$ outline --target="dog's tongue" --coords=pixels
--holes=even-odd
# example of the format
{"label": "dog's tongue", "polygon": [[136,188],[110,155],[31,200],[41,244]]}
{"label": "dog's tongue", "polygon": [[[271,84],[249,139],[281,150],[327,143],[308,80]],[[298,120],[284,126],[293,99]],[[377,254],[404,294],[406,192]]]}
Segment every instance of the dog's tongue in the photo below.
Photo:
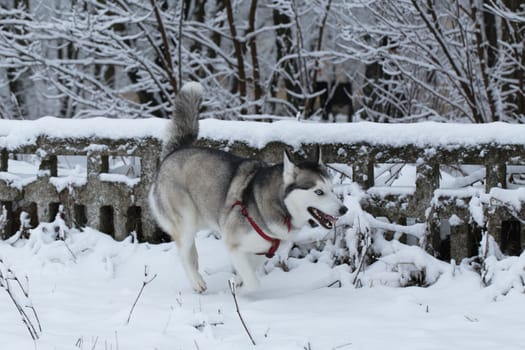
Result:
{"label": "dog's tongue", "polygon": [[324,218],[328,221],[329,221],[333,224],[335,224],[335,223],[338,219],[338,217],[332,216],[328,214],[324,213],[323,214]]}

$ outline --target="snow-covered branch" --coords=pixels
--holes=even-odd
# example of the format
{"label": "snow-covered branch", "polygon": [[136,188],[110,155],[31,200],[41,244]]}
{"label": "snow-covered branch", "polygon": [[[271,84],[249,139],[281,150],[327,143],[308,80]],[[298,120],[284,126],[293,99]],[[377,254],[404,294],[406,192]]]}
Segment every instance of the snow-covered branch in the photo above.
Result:
{"label": "snow-covered branch", "polygon": [[316,115],[330,108],[325,99],[333,99],[336,85],[345,85],[348,97],[337,103],[351,105],[361,119],[397,121],[431,119],[479,122],[502,121],[525,122],[525,32],[524,9],[511,0],[486,1],[478,0],[465,4],[459,0],[444,2],[410,0],[398,2],[383,0],[339,0],[219,1],[215,2],[114,0],[109,1],[83,0],[70,4],[52,0],[34,8],[0,8],[0,118],[34,118],[49,114],[65,117],[86,117],[102,115],[117,117],[169,117],[173,99],[181,80],[199,80],[209,92],[203,104],[222,118],[237,118],[242,114],[265,113],[291,117]]}

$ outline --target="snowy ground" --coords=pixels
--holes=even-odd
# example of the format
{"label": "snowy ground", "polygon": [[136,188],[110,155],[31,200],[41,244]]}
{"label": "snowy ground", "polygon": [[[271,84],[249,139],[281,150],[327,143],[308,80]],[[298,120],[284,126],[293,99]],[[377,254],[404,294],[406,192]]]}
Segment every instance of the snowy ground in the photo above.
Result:
{"label": "snowy ground", "polygon": [[[381,260],[370,266],[360,275],[364,287],[356,289],[353,284],[354,275],[345,264],[333,268],[325,253],[319,253],[314,264],[311,259],[289,259],[287,264],[291,271],[283,272],[272,260],[261,275],[261,290],[250,295],[238,295],[240,310],[259,349],[341,350],[352,349],[380,350],[469,349],[525,349],[525,335],[523,331],[525,268],[525,252],[519,257],[503,257],[499,254],[487,253],[486,266],[490,286],[482,287],[480,275],[465,264],[453,265],[438,261],[416,246],[407,246],[395,241],[386,241],[376,229],[373,246],[381,253]],[[110,237],[91,229],[80,232],[72,230],[65,234],[65,241],[55,240],[54,224],[43,224],[33,231],[30,240],[0,241],[0,287],[3,277],[18,278],[30,297],[25,298],[15,280],[9,280],[9,289],[23,306],[30,301],[39,316],[42,329],[39,340],[34,343],[5,287],[0,289],[0,350],[63,349],[99,350],[188,349],[218,350],[249,349],[253,347],[239,320],[228,284],[233,275],[223,244],[212,236],[201,234],[198,240],[201,264],[209,289],[205,294],[196,294],[192,291],[177,259],[177,250],[174,243],[155,245],[113,241]],[[253,140],[253,145],[260,147],[273,140],[287,139],[293,145],[318,137],[320,128],[326,128],[331,141],[429,145],[498,142],[525,143],[524,127],[497,123],[489,126],[455,125],[426,123],[396,126],[404,132],[392,132],[391,126],[361,123],[342,126],[332,124],[312,125],[289,122],[274,123],[255,129],[249,122],[234,123],[209,120],[201,124],[203,136],[219,139]],[[38,121],[35,128],[25,128],[20,124],[2,121],[0,146],[15,147],[32,142],[40,132],[52,136],[118,136],[135,137],[159,135],[165,121],[130,121],[127,131],[110,126],[111,121],[65,122],[47,118]],[[364,194],[356,190],[344,200],[350,210],[347,220],[354,227],[372,219],[376,228],[383,227],[380,221],[360,213],[359,196]],[[18,179],[21,187],[36,176],[38,166],[10,160],[8,178],[12,181]],[[398,288],[404,269],[423,268],[432,286]],[[485,176],[475,167],[464,179],[443,175],[441,191],[463,187]],[[415,185],[415,166],[407,165],[402,172],[389,190],[402,191]],[[525,197],[522,187],[511,195],[509,190],[494,189],[490,195],[519,207]],[[59,168],[59,175],[85,181],[85,166],[69,160],[69,167]],[[128,323],[130,311],[144,280],[150,281],[139,299]],[[422,226],[414,225],[410,230],[413,237],[421,237]],[[115,173],[126,174],[130,167],[114,164]],[[379,166],[377,183],[382,185],[380,174],[386,172]],[[384,194],[386,189],[376,188],[369,190]],[[305,232],[310,238],[317,239],[314,232]],[[345,239],[355,238],[350,229]],[[27,308],[31,322],[38,323]],[[469,203],[476,210],[482,206]],[[474,186],[467,191],[478,191]]]}
{"label": "snowy ground", "polygon": [[[29,296],[40,319],[42,330],[40,339],[34,344],[15,307],[5,291],[0,289],[0,327],[1,349],[153,349],[249,349],[253,347],[238,318],[228,284],[232,275],[226,252],[221,242],[203,234],[198,239],[201,264],[210,289],[204,294],[195,294],[191,289],[176,258],[177,250],[173,243],[157,245],[131,243],[131,239],[117,243],[109,237],[91,229],[70,233],[64,241],[50,239],[49,224],[34,230],[30,240],[18,241],[12,245],[0,240],[0,259],[4,260],[3,274],[9,266],[24,284],[27,275]],[[355,289],[351,283],[353,277],[344,265],[333,268],[321,262],[314,264],[305,259],[296,261],[288,273],[274,267],[262,277],[262,288],[253,295],[238,295],[240,309],[259,349],[313,349],[418,349],[524,349],[523,317],[525,310],[524,292],[516,287],[503,297],[493,288],[481,287],[479,275],[471,271],[445,264],[445,272],[432,287],[397,288],[369,282],[362,288]],[[147,285],[132,314],[130,322],[126,324],[133,303],[143,283],[145,266],[148,271],[148,278],[157,277]],[[375,274],[373,267],[364,274]],[[339,280],[342,285],[329,286]],[[11,283],[12,290],[18,285]]]}

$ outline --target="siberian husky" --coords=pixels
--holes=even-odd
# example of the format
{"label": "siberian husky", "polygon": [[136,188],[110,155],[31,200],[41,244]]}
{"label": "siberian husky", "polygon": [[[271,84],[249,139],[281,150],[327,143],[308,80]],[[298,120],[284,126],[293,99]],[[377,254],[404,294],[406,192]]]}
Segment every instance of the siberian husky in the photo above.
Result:
{"label": "siberian husky", "polygon": [[192,146],[198,135],[198,118],[203,88],[199,83],[191,82],[184,85],[176,98],[174,116],[170,127],[168,139],[164,142],[160,168],[151,189],[149,199],[151,210],[159,226],[176,241],[182,264],[194,290],[200,292],[206,291],[206,284],[198,269],[198,258],[195,242],[195,235],[199,230],[208,229],[220,232],[230,254],[232,263],[237,275],[237,282],[246,291],[256,290],[259,285],[256,270],[266,257],[272,257],[282,241],[289,240],[303,225],[316,223],[327,229],[332,228],[338,217],[346,213],[347,209],[332,191],[332,183],[326,167],[320,159],[320,151],[315,161],[294,162],[286,151],[282,164],[270,165],[258,160],[241,158],[219,150]]}

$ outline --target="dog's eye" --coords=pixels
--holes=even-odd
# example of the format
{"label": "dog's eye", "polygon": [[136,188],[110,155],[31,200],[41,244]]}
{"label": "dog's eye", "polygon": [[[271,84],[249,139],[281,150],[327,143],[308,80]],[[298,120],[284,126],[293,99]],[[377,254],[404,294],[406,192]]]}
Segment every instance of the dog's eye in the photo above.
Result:
{"label": "dog's eye", "polygon": [[323,191],[319,189],[316,189],[314,193],[319,196],[324,195],[324,191]]}

